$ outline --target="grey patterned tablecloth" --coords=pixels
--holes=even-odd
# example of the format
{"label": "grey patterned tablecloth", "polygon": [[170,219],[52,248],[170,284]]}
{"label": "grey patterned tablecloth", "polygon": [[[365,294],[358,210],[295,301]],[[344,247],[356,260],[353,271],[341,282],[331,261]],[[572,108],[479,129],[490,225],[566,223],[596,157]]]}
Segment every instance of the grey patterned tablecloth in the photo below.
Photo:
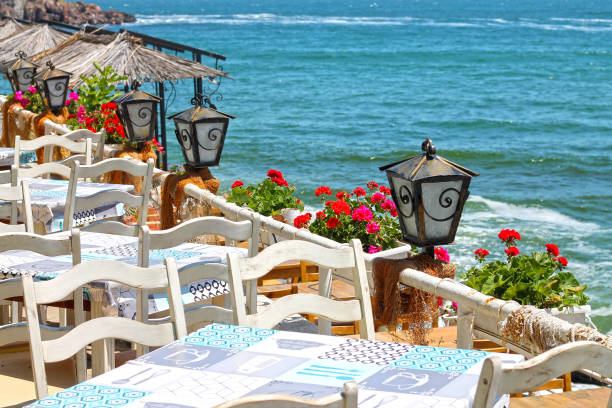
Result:
{"label": "grey patterned tablecloth", "polygon": [[[0,166],[11,166],[14,161],[14,148],[8,147],[0,147]],[[20,153],[20,163],[23,164],[35,162],[37,161],[37,157],[36,152],[29,151],[25,151]]]}
{"label": "grey patterned tablecloth", "polygon": [[[218,324],[212,324],[186,337],[145,355],[114,370],[34,403],[30,407],[91,407],[112,406],[137,408],[181,408],[212,407],[225,401],[248,395],[267,394],[287,394],[300,397],[317,398],[340,392],[345,381],[356,381],[359,385],[359,408],[443,408],[467,408],[471,406],[483,361],[490,353],[479,351],[391,343]],[[513,363],[524,360],[520,354],[502,354],[504,362]],[[508,396],[499,396],[496,407],[508,406]]]}
{"label": "grey patterned tablecloth", "polygon": [[[55,278],[72,266],[71,256],[48,257],[29,251],[19,250],[2,252],[0,256],[0,279],[9,279],[28,274],[43,280]],[[136,266],[138,251],[137,238],[81,231],[82,262],[93,260],[109,259],[118,260]],[[149,256],[151,266],[162,265],[165,258],[174,257],[179,268],[196,263],[226,263],[227,253],[233,253],[243,257],[247,257],[247,250],[242,248],[194,243],[184,243],[169,249],[151,250]],[[186,304],[229,293],[227,282],[216,280],[201,280],[182,287],[183,302]],[[108,281],[105,286],[111,305],[117,308],[119,316],[134,318],[136,311],[136,290]],[[156,295],[149,299],[149,314],[168,309],[168,299],[163,295]],[[47,235],[51,238],[58,238],[66,236],[68,232]]]}
{"label": "grey patterned tablecloth", "polygon": [[[64,212],[69,181],[36,178],[27,180],[30,192],[34,223],[39,222],[45,225],[47,232],[62,231]],[[105,205],[94,209],[74,212],[74,226],[79,226],[91,222],[107,218],[121,216],[125,211],[122,203]],[[134,185],[79,182],[77,186],[76,197],[87,197],[103,191],[117,190],[128,192],[134,192]],[[10,217],[10,202],[0,202],[0,217]]]}

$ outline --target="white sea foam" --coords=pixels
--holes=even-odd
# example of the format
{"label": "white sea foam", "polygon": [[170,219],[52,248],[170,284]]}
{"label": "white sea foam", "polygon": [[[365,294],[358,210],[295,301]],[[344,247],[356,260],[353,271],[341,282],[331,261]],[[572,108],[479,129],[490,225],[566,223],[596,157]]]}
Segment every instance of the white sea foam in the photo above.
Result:
{"label": "white sea foam", "polygon": [[510,218],[525,221],[537,222],[564,226],[576,230],[580,230],[584,232],[594,231],[600,229],[597,224],[579,221],[556,211],[550,209],[534,207],[520,206],[492,200],[479,196],[471,196],[470,200],[474,202],[485,204],[491,211],[487,212],[467,213],[466,216],[473,219],[478,218],[491,218],[502,217],[506,219]]}
{"label": "white sea foam", "polygon": [[136,15],[138,21],[129,25],[184,24],[226,24],[230,25],[253,24],[308,25],[400,25],[467,28],[473,27],[490,28],[508,28],[519,27],[555,31],[567,30],[589,32],[612,31],[612,20],[602,19],[588,19],[554,18],[543,20],[528,19],[522,18],[515,21],[510,21],[500,18],[468,18],[463,21],[447,21],[418,18],[410,16],[391,17],[371,16],[321,16],[307,15],[285,16],[269,13],[258,13],[256,14],[211,15],[199,14],[193,15],[185,14],[163,15]]}

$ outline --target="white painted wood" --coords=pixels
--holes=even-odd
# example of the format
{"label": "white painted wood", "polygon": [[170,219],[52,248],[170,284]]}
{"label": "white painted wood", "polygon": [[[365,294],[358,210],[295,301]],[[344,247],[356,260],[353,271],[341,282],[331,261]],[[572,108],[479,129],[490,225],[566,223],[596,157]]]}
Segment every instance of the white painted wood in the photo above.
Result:
{"label": "white painted wood", "polygon": [[17,233],[0,234],[0,252],[2,252],[14,249],[26,249],[48,256],[55,256],[71,254],[72,246],[71,239],[67,238],[57,239],[26,232],[15,232]]}
{"label": "white painted wood", "polygon": [[0,185],[0,201],[7,201],[11,202],[11,206],[17,207],[17,202],[22,201],[23,224],[16,224],[17,220],[17,215],[16,211],[12,211],[11,217],[10,224],[0,223],[0,233],[13,232],[34,232],[33,223],[31,202],[28,184],[26,180],[22,180],[17,186]]}
{"label": "white painted wood", "polygon": [[306,408],[310,407],[325,408],[357,408],[358,402],[358,387],[356,382],[352,381],[344,384],[342,392],[317,399],[300,398],[288,395],[276,394],[266,394],[243,397],[217,405],[215,408]]}
{"label": "white painted wood", "polygon": [[136,237],[138,236],[139,230],[137,225],[126,225],[119,221],[109,220],[101,220],[92,223],[80,229],[90,232],[102,233],[114,235],[118,235]]}
{"label": "white painted wood", "polygon": [[18,172],[19,178],[37,178],[51,174],[58,175],[65,178],[69,178],[70,174],[70,168],[62,164],[54,162],[46,163],[35,165],[31,167],[27,168],[19,168]]}
{"label": "white painted wood", "polygon": [[[318,294],[323,297],[327,298],[331,298],[332,288],[332,281],[333,269],[327,268],[319,267],[319,272],[318,276],[319,284]],[[330,320],[324,319],[323,318],[318,320],[317,325],[317,330],[319,334],[326,335],[331,335],[331,327],[332,325]]]}
{"label": "white painted wood", "polygon": [[[82,166],[77,160],[74,164],[69,177],[69,183],[64,214],[64,230],[72,229],[74,213],[78,210],[93,208],[111,202],[121,202],[129,206],[138,208],[138,218],[137,225],[146,225],[150,192],[155,162],[151,159],[144,163],[118,158],[104,160],[96,164]],[[138,195],[133,195],[129,193],[115,190],[104,191],[91,196],[82,198],[76,197],[77,182],[82,179],[97,179],[110,171],[119,171],[127,173],[135,177],[142,177],[142,193]],[[131,236],[136,236],[137,231],[122,229],[114,222],[103,230],[97,229],[101,227],[85,228],[93,232],[102,232],[121,235],[126,232]],[[101,221],[98,223],[113,222],[111,221]]]}
{"label": "white painted wood", "polygon": [[[93,261],[75,266],[52,281],[34,282],[30,276],[24,276],[22,280],[31,346],[32,367],[39,399],[47,395],[47,387],[44,363],[62,360],[70,356],[81,352],[86,345],[100,339],[117,338],[159,347],[187,334],[180,294],[180,286],[175,261],[171,258],[167,258],[163,267],[149,268],[136,267],[116,261]],[[37,305],[58,301],[74,291],[79,290],[88,282],[109,280],[137,288],[148,288],[155,289],[166,286],[171,312],[171,322],[150,326],[143,323],[122,318],[108,317],[100,317],[82,323],[82,308],[77,309],[77,321],[81,323],[62,337],[52,340],[42,341],[38,320]],[[108,360],[113,358],[111,353],[106,357],[105,368],[109,368],[113,365]],[[78,368],[85,369],[83,359]],[[78,378],[83,378],[83,372]]]}
{"label": "white painted wood", "polygon": [[[360,240],[352,240],[350,246],[334,249],[330,249],[305,241],[294,240],[279,242],[265,249],[255,257],[242,259],[233,254],[228,254],[228,263],[231,291],[232,307],[236,324],[269,328],[274,326],[283,318],[296,313],[312,313],[334,321],[353,321],[358,320],[365,323],[360,328],[360,334],[362,338],[374,339],[373,317],[371,313],[371,307],[363,304],[371,302],[369,294],[365,289],[368,285],[365,276],[365,267],[362,257],[355,257],[356,250],[361,248]],[[243,282],[261,277],[276,265],[289,260],[305,260],[323,267],[332,268],[353,268],[353,282],[360,281],[356,287],[355,300],[342,302],[317,295],[310,295],[302,294],[286,296],[276,301],[270,306],[255,314],[247,315],[245,309],[246,300],[243,294]]]}
{"label": "white painted wood", "polygon": [[[27,325],[24,321],[17,323],[13,323],[2,326],[0,326],[0,346],[2,346],[16,342],[28,341],[29,337]],[[40,326],[41,332],[41,337],[46,340],[56,339],[64,335],[65,331],[72,329],[72,327],[63,327],[61,328],[42,325]],[[20,292],[22,292],[22,284],[19,280]]]}
{"label": "white painted wood", "polygon": [[[92,132],[87,129],[79,129],[66,133],[62,134],[63,137],[74,141],[81,141],[85,139],[92,139],[92,146],[95,146],[95,151],[93,163],[99,162],[103,160],[104,149],[106,136],[106,131],[103,127],[103,129],[96,133]],[[80,161],[83,163],[85,161]]]}
{"label": "white painted wood", "polygon": [[[566,373],[586,368],[594,371],[606,377],[612,377],[612,350],[593,342],[580,341],[559,346],[523,362],[510,365],[503,365],[501,357],[496,355],[487,357],[483,363],[483,367],[480,376],[473,404],[473,408],[490,408],[494,406],[497,395],[520,393],[540,386],[550,380]],[[608,407],[612,406],[612,395],[608,403]]]}

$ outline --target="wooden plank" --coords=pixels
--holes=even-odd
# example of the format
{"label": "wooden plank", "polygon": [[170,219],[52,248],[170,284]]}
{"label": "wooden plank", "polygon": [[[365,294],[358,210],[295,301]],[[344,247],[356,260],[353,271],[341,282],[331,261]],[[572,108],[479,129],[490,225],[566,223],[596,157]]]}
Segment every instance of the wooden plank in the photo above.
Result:
{"label": "wooden plank", "polygon": [[593,389],[553,394],[542,396],[534,396],[522,398],[511,398],[511,408],[556,408],[560,407],[569,408],[598,408],[605,407],[611,397],[612,390],[609,388],[602,387]]}

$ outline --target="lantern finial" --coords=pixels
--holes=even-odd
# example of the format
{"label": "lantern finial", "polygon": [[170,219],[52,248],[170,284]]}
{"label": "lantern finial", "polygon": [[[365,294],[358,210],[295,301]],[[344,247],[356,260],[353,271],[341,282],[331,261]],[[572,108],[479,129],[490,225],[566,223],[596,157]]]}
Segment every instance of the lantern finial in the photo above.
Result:
{"label": "lantern finial", "polygon": [[50,60],[46,62],[47,67],[48,67],[50,71],[55,70],[55,67],[53,63]]}
{"label": "lantern finial", "polygon": [[26,53],[22,51],[19,51],[14,55],[19,58],[24,59],[26,58]]}
{"label": "lantern finial", "polygon": [[131,89],[132,91],[137,90],[142,86],[142,82],[138,80],[133,80],[131,85]]}
{"label": "lantern finial", "polygon": [[426,153],[428,161],[434,158],[436,154],[436,148],[431,139],[428,138],[423,141],[422,146],[422,150]]}

